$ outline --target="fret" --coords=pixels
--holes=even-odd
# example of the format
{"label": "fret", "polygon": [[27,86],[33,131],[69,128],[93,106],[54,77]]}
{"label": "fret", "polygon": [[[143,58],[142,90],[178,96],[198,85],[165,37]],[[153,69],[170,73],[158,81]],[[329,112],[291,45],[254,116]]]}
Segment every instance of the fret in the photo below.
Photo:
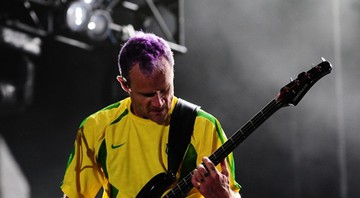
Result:
{"label": "fret", "polygon": [[262,115],[262,118],[263,116],[266,121],[267,117],[262,109],[259,113]]}

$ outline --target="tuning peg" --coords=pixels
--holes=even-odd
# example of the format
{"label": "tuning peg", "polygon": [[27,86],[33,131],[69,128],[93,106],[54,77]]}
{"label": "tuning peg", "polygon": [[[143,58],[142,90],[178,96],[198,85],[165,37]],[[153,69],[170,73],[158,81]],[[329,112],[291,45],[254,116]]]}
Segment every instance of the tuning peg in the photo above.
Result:
{"label": "tuning peg", "polygon": [[325,62],[327,60],[323,57],[321,57],[322,62]]}
{"label": "tuning peg", "polygon": [[293,78],[291,76],[290,78],[290,82],[293,82]]}

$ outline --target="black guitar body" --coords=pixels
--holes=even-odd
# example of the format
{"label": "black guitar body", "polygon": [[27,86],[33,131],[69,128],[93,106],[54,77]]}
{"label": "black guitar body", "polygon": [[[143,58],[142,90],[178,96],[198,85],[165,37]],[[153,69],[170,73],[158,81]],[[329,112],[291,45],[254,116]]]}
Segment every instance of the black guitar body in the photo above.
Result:
{"label": "black guitar body", "polygon": [[164,193],[170,186],[175,180],[175,176],[164,172],[165,173],[160,173],[151,179],[142,189],[137,195],[136,198],[160,198]]}

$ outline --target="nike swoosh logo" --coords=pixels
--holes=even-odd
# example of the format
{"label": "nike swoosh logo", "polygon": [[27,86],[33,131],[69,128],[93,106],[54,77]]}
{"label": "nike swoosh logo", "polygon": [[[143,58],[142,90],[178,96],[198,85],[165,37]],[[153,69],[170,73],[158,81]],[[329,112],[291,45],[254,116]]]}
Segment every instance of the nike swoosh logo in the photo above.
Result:
{"label": "nike swoosh logo", "polygon": [[116,145],[112,144],[111,147],[113,149],[119,148],[120,147],[124,145],[126,143],[121,143],[123,144]]}

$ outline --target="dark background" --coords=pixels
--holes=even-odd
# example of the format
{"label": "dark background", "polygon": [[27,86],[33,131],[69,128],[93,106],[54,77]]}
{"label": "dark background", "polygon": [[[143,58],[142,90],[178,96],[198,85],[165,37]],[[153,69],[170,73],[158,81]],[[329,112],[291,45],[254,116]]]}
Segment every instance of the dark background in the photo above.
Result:
{"label": "dark background", "polygon": [[[353,0],[313,1],[257,0],[253,1],[237,0],[198,0],[185,2],[185,45],[188,50],[186,54],[176,53],[175,60],[175,92],[177,96],[197,103],[220,120],[227,134],[231,135],[271,100],[275,97],[281,87],[285,85],[300,72],[306,71],[321,61],[319,57],[324,57],[334,65],[332,73],[322,79],[313,87],[296,107],[289,107],[279,110],[235,150],[237,180],[242,186],[242,196],[248,198],[275,197],[279,198],[358,197],[360,180],[359,153],[360,82],[359,78],[360,70],[358,65],[360,45],[360,2]],[[0,132],[5,139],[31,186],[31,197],[60,197],[61,193],[59,187],[74,140],[77,127],[87,115],[125,96],[121,91],[115,80],[117,73],[117,55],[120,45],[100,48],[88,51],[47,39],[44,44],[41,56],[29,56],[34,63],[35,75],[33,102],[20,110],[10,111],[3,107],[0,119]],[[7,60],[5,55],[10,49],[3,48],[1,59],[6,60],[6,64],[2,63],[1,68],[13,66],[14,59]]]}

